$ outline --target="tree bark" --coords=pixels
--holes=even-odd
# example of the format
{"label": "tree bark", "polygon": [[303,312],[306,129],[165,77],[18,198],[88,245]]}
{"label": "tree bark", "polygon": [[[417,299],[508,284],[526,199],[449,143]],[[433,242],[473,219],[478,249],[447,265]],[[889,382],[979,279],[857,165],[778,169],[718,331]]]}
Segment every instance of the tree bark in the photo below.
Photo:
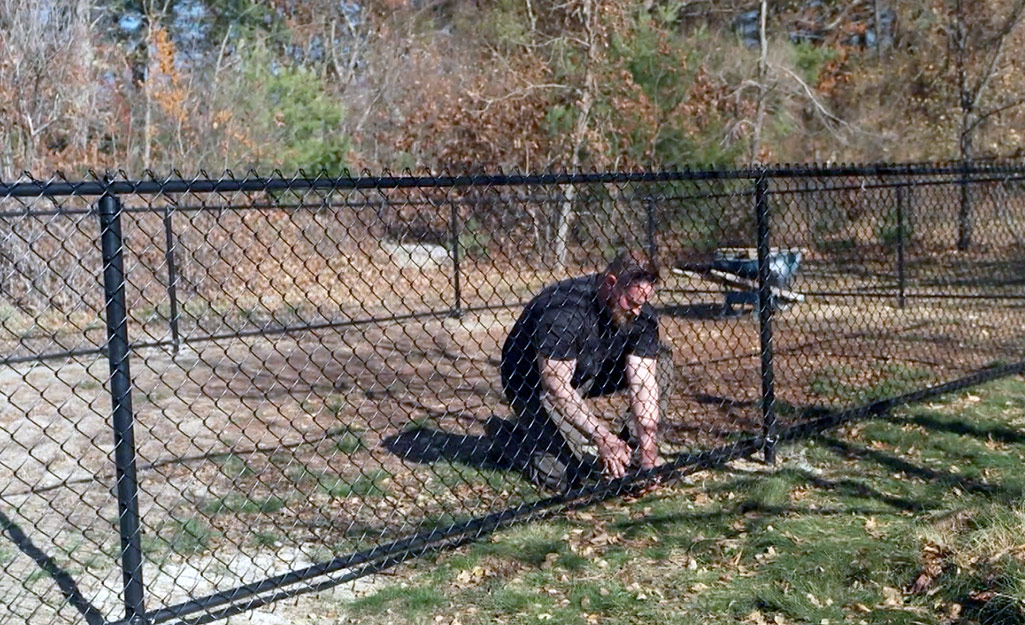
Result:
{"label": "tree bark", "polygon": [[[961,124],[959,140],[959,152],[962,168],[967,168],[972,157],[971,121],[973,116],[976,99],[972,97],[967,83],[966,60],[967,36],[962,1],[957,0],[954,35],[956,54],[959,102],[961,113]],[[970,190],[967,178],[967,173],[963,170],[959,186],[960,194],[959,201],[957,250],[965,251],[971,248],[972,240],[973,221]]]}
{"label": "tree bark", "polygon": [[[580,153],[586,143],[591,111],[597,91],[594,69],[598,59],[599,50],[597,46],[593,0],[584,0],[583,7],[587,37],[587,66],[585,70],[584,83],[580,97],[578,114],[571,139],[571,149],[570,168],[571,172],[578,172],[581,164]],[[576,194],[576,186],[569,186],[557,211],[553,247],[558,267],[565,267],[568,254],[568,243],[573,204]]]}
{"label": "tree bark", "polygon": [[758,100],[751,145],[750,162],[755,163],[760,162],[759,152],[760,148],[762,131],[767,103],[767,45],[766,32],[767,10],[767,0],[761,0],[760,4],[759,29],[759,38],[761,47],[758,70]]}

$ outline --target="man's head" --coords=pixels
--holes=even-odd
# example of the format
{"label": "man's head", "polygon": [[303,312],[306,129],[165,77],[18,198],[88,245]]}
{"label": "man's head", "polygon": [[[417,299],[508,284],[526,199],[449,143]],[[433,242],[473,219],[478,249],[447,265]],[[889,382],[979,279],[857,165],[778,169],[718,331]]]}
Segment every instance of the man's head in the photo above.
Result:
{"label": "man's head", "polygon": [[621,327],[628,327],[640,313],[643,305],[648,302],[654,293],[654,285],[659,277],[658,267],[646,253],[640,250],[629,250],[620,253],[609,265],[603,275],[599,295],[609,312],[614,322]]}

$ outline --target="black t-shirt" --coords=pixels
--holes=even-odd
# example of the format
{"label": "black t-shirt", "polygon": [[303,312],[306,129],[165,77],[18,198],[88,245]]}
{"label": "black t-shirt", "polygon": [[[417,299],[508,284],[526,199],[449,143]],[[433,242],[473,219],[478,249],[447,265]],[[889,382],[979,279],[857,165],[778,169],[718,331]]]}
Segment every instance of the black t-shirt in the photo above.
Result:
{"label": "black t-shirt", "polygon": [[654,310],[648,303],[643,306],[640,314],[626,330],[614,324],[607,308],[598,298],[598,288],[603,275],[594,274],[565,280],[546,287],[526,306],[503,346],[501,368],[504,391],[509,399],[537,393],[540,388],[538,354],[554,360],[577,360],[571,384],[576,388],[588,381],[593,381],[587,394],[591,396],[606,394],[625,386],[624,367],[626,354],[654,358],[658,354],[658,320]]}

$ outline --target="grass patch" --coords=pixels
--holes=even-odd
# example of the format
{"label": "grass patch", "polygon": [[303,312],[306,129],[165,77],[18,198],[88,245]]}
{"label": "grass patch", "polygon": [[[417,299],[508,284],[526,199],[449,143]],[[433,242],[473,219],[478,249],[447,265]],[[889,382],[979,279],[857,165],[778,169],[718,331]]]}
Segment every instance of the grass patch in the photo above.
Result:
{"label": "grass patch", "polygon": [[212,540],[216,537],[216,532],[205,522],[197,517],[184,520],[175,519],[168,524],[166,534],[163,530],[160,535],[166,535],[166,545],[171,552],[184,555],[193,555],[207,550]]}
{"label": "grass patch", "polygon": [[338,450],[344,454],[350,455],[360,450],[368,448],[366,444],[361,437],[356,434],[350,433],[346,433],[336,438],[335,445]]}
{"label": "grass patch", "polygon": [[350,497],[382,497],[388,494],[385,484],[391,477],[385,470],[378,469],[365,474],[361,474],[354,477],[317,475],[318,486],[331,497],[341,498]]}
{"label": "grass patch", "polygon": [[286,506],[286,502],[280,497],[273,495],[266,497],[254,497],[237,493],[232,493],[223,497],[207,500],[200,505],[200,511],[209,516],[232,513],[251,514],[272,514],[278,512]]}
{"label": "grass patch", "polygon": [[355,613],[372,614],[378,614],[388,610],[396,610],[407,620],[423,616],[446,603],[446,597],[435,588],[423,586],[402,587],[394,586],[382,590],[353,602],[350,607]]}
{"label": "grass patch", "polygon": [[96,380],[90,379],[87,379],[78,381],[74,384],[74,388],[78,390],[88,391],[100,389],[102,386],[100,382]]}
{"label": "grass patch", "polygon": [[255,546],[266,548],[272,548],[279,547],[284,543],[284,538],[282,535],[272,532],[258,531],[252,534],[252,541]]}
{"label": "grass patch", "polygon": [[[350,455],[368,447],[362,436],[363,429],[352,425],[339,425],[328,429],[326,433],[329,438],[333,439],[337,449],[346,455]],[[347,399],[340,395],[332,394],[325,402],[325,406],[336,415],[347,404]]]}
{"label": "grass patch", "polygon": [[846,365],[835,365],[822,367],[810,382],[808,388],[810,393],[825,400],[846,405],[855,405],[895,397],[926,386],[934,380],[934,374],[928,369],[911,367],[898,363],[886,363],[867,369],[859,369]]}
{"label": "grass patch", "polygon": [[[331,413],[337,416],[354,408],[352,402],[347,394],[333,393],[329,393],[324,401],[324,407]],[[352,426],[340,426],[347,431],[353,431]]]}
{"label": "grass patch", "polygon": [[[346,609],[353,622],[378,622],[383,611],[408,618],[429,615],[440,622],[509,623],[666,623],[733,622],[762,623],[1025,623],[1025,433],[1025,382],[1010,378],[905,409],[889,417],[855,423],[780,448],[777,467],[745,461],[702,472],[635,501],[616,500],[502,531],[482,541],[411,564],[402,579]],[[899,392],[905,382],[919,388],[926,374],[900,365],[886,365],[864,377],[838,382],[842,369],[822,372],[823,387],[851,400]],[[426,593],[428,609],[415,610],[417,593]]]}
{"label": "grass patch", "polygon": [[217,462],[221,473],[230,480],[234,481],[241,478],[256,476],[256,471],[249,467],[244,458],[235,454],[229,454],[220,458]]}

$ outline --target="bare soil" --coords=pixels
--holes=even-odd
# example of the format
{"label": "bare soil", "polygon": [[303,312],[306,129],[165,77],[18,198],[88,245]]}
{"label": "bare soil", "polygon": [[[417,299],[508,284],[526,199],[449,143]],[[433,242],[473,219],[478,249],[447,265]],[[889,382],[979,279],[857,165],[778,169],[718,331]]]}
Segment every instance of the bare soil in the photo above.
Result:
{"label": "bare soil", "polygon": [[[425,318],[189,344],[176,355],[161,347],[138,350],[131,361],[147,592],[150,607],[172,604],[409,535],[416,530],[480,515],[543,496],[489,451],[489,421],[511,417],[499,387],[496,356],[520,308],[514,305],[452,317]],[[71,575],[83,597],[109,618],[120,618],[117,521],[106,360],[98,355],[0,367],[6,401],[0,408],[0,513]],[[777,406],[784,421],[801,418],[801,408],[850,406],[879,392],[907,391],[958,377],[996,361],[1019,361],[1025,339],[1015,301],[911,299],[902,309],[893,298],[812,298],[775,314],[772,340]],[[721,293],[712,285],[675,277],[660,292],[663,338],[671,345],[678,375],[666,412],[665,455],[707,448],[761,430],[761,348],[758,321],[755,314],[724,315]],[[32,622],[79,622],[81,617],[21,542],[0,542],[0,602],[11,618],[31,618]],[[807,271],[796,288],[811,292],[835,284],[827,266]],[[544,279],[534,278],[495,290],[510,304],[533,291]],[[599,401],[599,409],[610,416],[625,410],[622,397]],[[471,274],[468,291],[483,301],[492,296]],[[857,287],[870,289],[873,281],[865,275]]]}

